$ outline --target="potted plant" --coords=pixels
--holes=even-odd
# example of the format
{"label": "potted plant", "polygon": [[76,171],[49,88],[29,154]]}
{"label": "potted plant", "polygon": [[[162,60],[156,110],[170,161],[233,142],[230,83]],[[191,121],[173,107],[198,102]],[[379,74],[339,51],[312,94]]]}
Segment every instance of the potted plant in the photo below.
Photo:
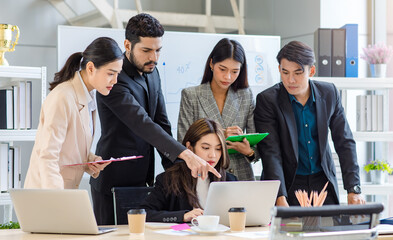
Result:
{"label": "potted plant", "polygon": [[393,170],[389,164],[388,162],[379,160],[373,160],[368,164],[364,166],[364,171],[365,169],[368,174],[370,171],[371,181],[374,184],[383,184],[385,181],[386,173],[391,174],[393,171]]}
{"label": "potted plant", "polygon": [[370,64],[371,76],[374,77],[386,77],[386,65],[390,60],[393,54],[393,50],[392,46],[387,46],[384,44],[380,43],[378,44],[370,45],[369,44],[367,48],[363,48],[363,52],[365,53],[360,55],[360,57]]}

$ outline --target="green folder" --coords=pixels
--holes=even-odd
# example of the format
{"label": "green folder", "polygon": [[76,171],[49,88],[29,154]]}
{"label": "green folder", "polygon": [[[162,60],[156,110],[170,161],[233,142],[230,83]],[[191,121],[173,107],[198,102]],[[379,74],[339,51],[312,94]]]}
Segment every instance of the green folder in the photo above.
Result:
{"label": "green folder", "polygon": [[[270,133],[254,133],[250,134],[239,135],[231,136],[230,136],[225,140],[233,142],[238,142],[243,141],[244,137],[245,138],[249,141],[251,147],[257,144],[258,143],[268,135]],[[231,154],[237,153],[237,151],[233,149],[228,149],[228,153]]]}

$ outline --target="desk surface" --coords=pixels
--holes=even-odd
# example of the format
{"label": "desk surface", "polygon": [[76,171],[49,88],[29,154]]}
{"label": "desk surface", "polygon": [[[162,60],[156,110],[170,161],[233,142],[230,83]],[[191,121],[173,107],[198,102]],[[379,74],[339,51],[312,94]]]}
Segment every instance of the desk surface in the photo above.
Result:
{"label": "desk surface", "polygon": [[[156,233],[157,229],[154,230],[146,228],[145,234],[142,236],[133,236],[129,234],[129,230],[128,225],[117,225],[118,230],[111,232],[99,235],[76,235],[44,234],[34,234],[22,232],[20,229],[0,230],[0,239],[15,240],[35,240],[58,239],[70,239],[75,240],[98,239],[96,240],[105,239],[109,239],[113,240],[122,239],[131,240],[135,239],[152,240],[189,239],[198,240],[210,239],[211,240],[215,239],[224,240],[237,240],[242,239],[238,237],[221,234],[213,236],[209,235],[202,235],[178,236]],[[265,231],[269,229],[266,227],[250,227],[245,230],[253,232],[258,231]]]}
{"label": "desk surface", "polygon": [[[177,236],[161,234],[155,232],[159,230],[146,229],[145,234],[141,236],[133,236],[129,234],[129,230],[127,225],[120,225],[116,231],[104,234],[98,235],[76,235],[44,234],[35,234],[25,233],[18,229],[4,230],[0,230],[0,239],[15,240],[35,240],[58,239],[70,239],[75,240],[98,239],[110,239],[117,240],[115,239],[138,240],[140,239],[145,240],[158,240],[181,239],[185,239],[202,240],[207,239],[214,240],[212,239],[227,240],[236,240],[243,239],[238,237],[221,234],[214,236],[193,235],[189,236]],[[269,228],[265,227],[251,227],[246,229],[246,231],[254,232],[259,231],[265,231]],[[393,240],[393,236],[384,235],[386,236],[379,236],[378,239],[389,240],[387,239]],[[266,238],[259,238],[262,239],[268,239]]]}

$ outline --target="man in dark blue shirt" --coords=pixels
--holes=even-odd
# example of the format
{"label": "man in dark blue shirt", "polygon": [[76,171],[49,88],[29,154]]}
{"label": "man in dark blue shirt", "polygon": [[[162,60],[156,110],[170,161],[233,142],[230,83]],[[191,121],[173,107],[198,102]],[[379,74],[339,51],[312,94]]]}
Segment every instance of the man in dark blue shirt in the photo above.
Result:
{"label": "man in dark blue shirt", "polygon": [[315,60],[313,50],[302,42],[292,41],[283,47],[278,54],[277,58],[282,82],[258,94],[254,118],[257,132],[269,132],[269,136],[258,144],[258,148],[263,164],[263,179],[281,180],[281,184],[276,202],[277,206],[299,205],[294,193],[298,189],[305,190],[309,193],[313,191],[321,191],[324,185],[328,182],[325,204],[339,204],[338,186],[335,167],[328,141],[328,133],[330,129],[335,149],[338,154],[343,177],[344,188],[348,191],[348,204],[364,204],[364,200],[361,195],[359,173],[356,152],[356,146],[342,106],[340,96],[334,84],[324,82],[309,80],[315,73]]}

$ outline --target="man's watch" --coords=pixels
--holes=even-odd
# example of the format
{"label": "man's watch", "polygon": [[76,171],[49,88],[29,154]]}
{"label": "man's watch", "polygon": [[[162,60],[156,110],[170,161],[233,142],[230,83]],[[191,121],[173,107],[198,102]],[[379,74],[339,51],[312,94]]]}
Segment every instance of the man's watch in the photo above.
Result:
{"label": "man's watch", "polygon": [[356,185],[352,187],[348,189],[347,188],[347,193],[350,193],[361,194],[361,189],[359,185]]}

